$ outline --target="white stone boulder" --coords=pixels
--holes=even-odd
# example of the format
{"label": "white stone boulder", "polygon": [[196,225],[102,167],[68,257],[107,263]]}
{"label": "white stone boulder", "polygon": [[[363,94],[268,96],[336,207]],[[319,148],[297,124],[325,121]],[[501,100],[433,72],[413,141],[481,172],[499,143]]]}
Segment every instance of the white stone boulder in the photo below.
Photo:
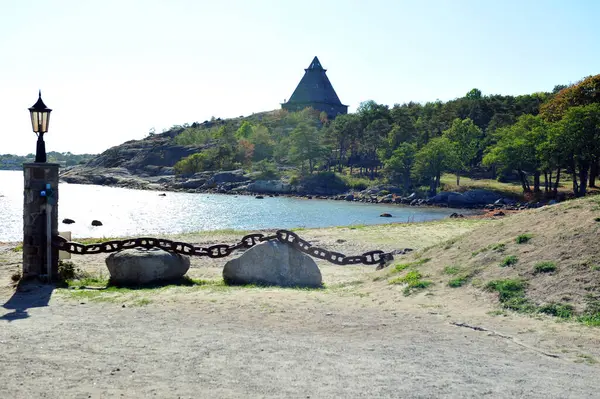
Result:
{"label": "white stone boulder", "polygon": [[255,284],[260,285],[273,285],[285,287],[322,287],[322,278],[319,268],[313,259],[309,256],[284,243],[275,240],[262,243],[251,248],[237,258],[228,261],[225,265],[223,272],[224,281],[228,284],[235,285]]}
{"label": "white stone boulder", "polygon": [[156,248],[148,250],[142,249],[129,249],[110,254],[106,259],[106,264],[110,274],[111,282],[118,285],[139,285],[176,280],[183,277],[190,267],[190,261],[189,257],[169,252]]}

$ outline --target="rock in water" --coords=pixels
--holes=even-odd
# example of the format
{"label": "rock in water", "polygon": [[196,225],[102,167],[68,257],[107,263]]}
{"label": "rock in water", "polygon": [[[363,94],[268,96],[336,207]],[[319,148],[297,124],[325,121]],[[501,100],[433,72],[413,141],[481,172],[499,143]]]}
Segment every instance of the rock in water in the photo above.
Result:
{"label": "rock in water", "polygon": [[322,278],[319,268],[313,259],[307,255],[284,243],[277,241],[268,241],[251,248],[239,257],[226,262],[223,272],[224,281],[228,284],[235,285],[253,284],[264,285],[275,285],[285,287],[322,287]]}
{"label": "rock in water", "polygon": [[175,280],[183,277],[190,267],[190,262],[189,257],[164,251],[160,249],[149,249],[151,250],[139,249],[131,249],[125,250],[111,254],[106,258],[106,262],[111,278],[111,282],[118,285],[138,285],[164,281]]}
{"label": "rock in water", "polygon": [[71,224],[75,223],[75,221],[71,219],[67,218],[66,218],[62,220],[62,223],[65,224]]}
{"label": "rock in water", "polygon": [[95,220],[94,219],[91,223],[92,226],[101,226],[103,225],[101,221]]}

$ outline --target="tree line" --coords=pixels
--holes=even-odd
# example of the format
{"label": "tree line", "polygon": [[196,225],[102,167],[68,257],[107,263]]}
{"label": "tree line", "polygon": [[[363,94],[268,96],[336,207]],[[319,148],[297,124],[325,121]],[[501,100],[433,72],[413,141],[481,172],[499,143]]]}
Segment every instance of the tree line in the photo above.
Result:
{"label": "tree line", "polygon": [[205,149],[177,163],[176,172],[186,174],[207,170],[228,169],[242,167],[272,176],[282,167],[294,167],[304,176],[323,171],[332,171],[374,179],[384,179],[409,191],[425,185],[433,196],[439,187],[441,175],[449,172],[456,175],[456,183],[460,186],[460,177],[475,174],[506,180],[515,179],[521,183],[524,192],[545,193],[549,196],[556,194],[561,180],[571,178],[574,196],[584,196],[588,186],[594,186],[599,172],[600,144],[600,75],[595,75],[569,86],[559,85],[552,91],[517,96],[499,95],[483,95],[479,89],[470,90],[464,97],[445,102],[437,101],[423,104],[412,102],[390,106],[370,101],[363,102],[354,113],[328,120],[326,114],[309,109],[292,113],[282,110],[229,120],[214,121],[186,126],[174,140],[181,145],[203,145]]}
{"label": "tree line", "polygon": [[[53,163],[58,163],[68,167],[87,162],[95,156],[94,154],[73,154],[70,152],[59,152],[51,151],[47,153],[47,161]],[[21,170],[23,162],[24,163],[34,162],[35,158],[35,154],[30,154],[23,156],[8,154],[0,154],[0,169],[11,170]]]}

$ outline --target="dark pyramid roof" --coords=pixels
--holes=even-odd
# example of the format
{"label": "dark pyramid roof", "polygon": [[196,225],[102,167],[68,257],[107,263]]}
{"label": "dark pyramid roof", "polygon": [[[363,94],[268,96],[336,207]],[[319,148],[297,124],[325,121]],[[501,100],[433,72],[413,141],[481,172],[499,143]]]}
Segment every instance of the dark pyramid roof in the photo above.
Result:
{"label": "dark pyramid roof", "polygon": [[306,71],[309,69],[323,69],[317,57],[315,56],[313,60],[307,69],[304,70]]}
{"label": "dark pyramid roof", "polygon": [[326,74],[326,70],[322,66],[316,55],[307,69],[303,77],[287,103],[296,103],[300,104],[319,103],[342,105]]}

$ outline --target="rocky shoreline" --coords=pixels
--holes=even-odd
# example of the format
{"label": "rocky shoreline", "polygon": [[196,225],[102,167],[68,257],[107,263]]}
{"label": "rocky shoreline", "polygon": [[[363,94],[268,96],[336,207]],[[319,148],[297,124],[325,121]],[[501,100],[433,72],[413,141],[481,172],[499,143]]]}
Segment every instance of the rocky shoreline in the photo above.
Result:
{"label": "rocky shoreline", "polygon": [[480,189],[467,191],[463,193],[453,192],[442,192],[431,198],[422,197],[415,193],[402,197],[400,188],[389,185],[372,187],[360,191],[356,190],[342,191],[321,186],[320,187],[294,186],[283,180],[256,180],[256,174],[246,173],[242,170],[210,172],[202,172],[186,177],[176,176],[170,167],[157,168],[150,173],[131,174],[126,168],[78,167],[64,169],[60,176],[61,181],[74,184],[91,184],[142,190],[169,192],[208,193],[236,195],[254,195],[258,198],[266,196],[279,196],[351,201],[364,203],[397,204],[412,206],[428,206],[473,209],[519,210],[543,206],[546,203],[520,203],[514,199],[505,197],[494,191]]}

